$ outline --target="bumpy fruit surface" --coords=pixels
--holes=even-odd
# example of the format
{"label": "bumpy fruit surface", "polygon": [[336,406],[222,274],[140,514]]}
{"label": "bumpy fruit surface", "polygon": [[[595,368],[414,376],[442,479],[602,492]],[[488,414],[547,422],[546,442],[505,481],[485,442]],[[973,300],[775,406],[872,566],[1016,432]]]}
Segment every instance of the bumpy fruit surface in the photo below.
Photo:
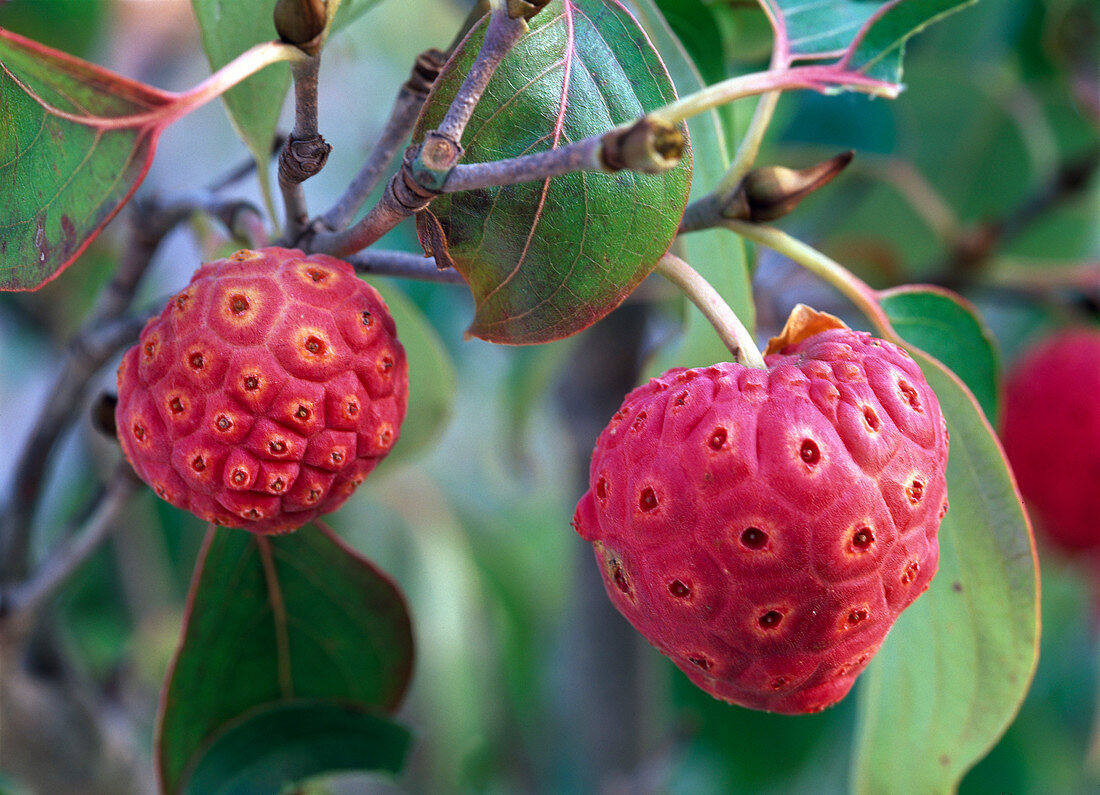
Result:
{"label": "bumpy fruit surface", "polygon": [[1051,541],[1069,552],[1100,547],[1100,329],[1074,329],[1051,336],[1026,352],[1007,378],[1001,438],[1022,494],[1032,508],[1039,527]]}
{"label": "bumpy fruit surface", "polygon": [[331,257],[278,248],[242,252],[201,266],[190,282],[142,332],[139,343],[125,354],[118,372],[117,432],[124,452],[137,474],[167,501],[216,524],[240,527],[259,533],[286,532],[339,507],[394,445],[406,410],[408,385],[405,355],[389,312],[377,291],[356,277],[350,265]]}
{"label": "bumpy fruit surface", "polygon": [[938,564],[937,529],[946,510],[947,433],[937,400],[915,363],[900,348],[860,332],[842,329],[821,332],[766,358],[767,371],[724,362],[704,369],[673,369],[632,392],[598,439],[591,462],[590,488],[578,504],[573,525],[594,547],[610,599],[641,633],[703,689],[717,698],[755,709],[786,713],[817,712],[842,698],[879,647],[899,613],[927,588]]}

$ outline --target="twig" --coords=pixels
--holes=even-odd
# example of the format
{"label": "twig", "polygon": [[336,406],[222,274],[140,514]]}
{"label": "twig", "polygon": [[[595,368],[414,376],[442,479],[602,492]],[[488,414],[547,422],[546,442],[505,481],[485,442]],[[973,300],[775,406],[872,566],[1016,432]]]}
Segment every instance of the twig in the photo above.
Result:
{"label": "twig", "polygon": [[457,145],[461,142],[462,134],[497,67],[527,29],[526,21],[522,18],[513,18],[501,4],[494,4],[481,48],[462,84],[437,130],[438,134]]}
{"label": "twig", "polygon": [[666,254],[658,261],[656,270],[683,291],[712,325],[737,362],[758,369],[767,369],[763,358],[751,334],[717,291],[685,261],[671,254]]}
{"label": "twig", "polygon": [[279,158],[278,181],[284,200],[286,216],[286,225],[283,242],[295,243],[306,227],[309,219],[301,183],[321,171],[327,160],[331,147],[318,132],[317,119],[318,75],[320,56],[314,55],[306,60],[292,63],[291,68],[293,77],[295,100],[295,124],[285,143]]}
{"label": "twig", "polygon": [[379,250],[368,249],[346,259],[357,272],[385,276],[393,276],[402,278],[453,284],[464,284],[464,280],[458,272],[451,268],[440,269],[433,258],[425,257],[421,255],[399,251]]}
{"label": "twig", "polygon": [[180,209],[170,212],[160,212],[157,208],[139,204],[131,216],[131,240],[119,268],[101,294],[89,319],[71,341],[56,378],[16,464],[11,503],[0,521],[0,583],[24,577],[27,573],[31,518],[52,448],[73,417],[75,409],[84,396],[88,380],[111,356],[137,338],[141,326],[131,318],[116,321],[130,304],[138,283],[167,232],[189,214]]}
{"label": "twig", "polygon": [[392,161],[400,146],[409,136],[426,98],[446,58],[446,53],[431,48],[418,56],[410,75],[399,91],[389,118],[365,163],[336,203],[320,220],[323,226],[333,230],[344,229],[376,186],[383,173]]}
{"label": "twig", "polygon": [[137,482],[126,464],[121,464],[96,502],[93,511],[77,530],[47,558],[32,578],[0,595],[0,620],[26,625],[34,615],[64,584],[80,565],[92,555],[107,536],[136,486]]}

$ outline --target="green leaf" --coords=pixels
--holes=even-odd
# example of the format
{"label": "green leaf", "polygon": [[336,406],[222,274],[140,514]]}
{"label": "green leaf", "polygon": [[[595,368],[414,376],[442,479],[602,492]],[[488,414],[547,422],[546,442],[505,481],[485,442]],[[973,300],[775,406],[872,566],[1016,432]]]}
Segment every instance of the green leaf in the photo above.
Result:
{"label": "green leaf", "polygon": [[[747,258],[741,238],[723,229],[711,229],[682,236],[675,241],[675,250],[715,288],[749,329],[754,328],[755,316]],[[674,366],[697,367],[727,360],[731,356],[709,323],[685,296],[681,299],[684,309],[683,334],[676,344],[668,347],[646,368],[649,375],[656,375]],[[693,149],[697,155],[691,197],[696,200],[711,191],[724,174],[729,162],[726,144],[729,137],[718,113],[712,111],[692,117],[688,122]],[[683,47],[652,0],[636,0],[639,18],[663,56],[680,95],[686,95],[704,88],[703,81]]]}
{"label": "green leaf", "polygon": [[382,295],[396,324],[401,343],[405,349],[408,364],[410,401],[405,419],[402,423],[398,442],[380,466],[391,467],[400,462],[407,462],[417,454],[430,448],[439,438],[450,417],[456,388],[456,376],[451,358],[438,334],[425,315],[405,294],[397,285],[383,280],[376,280],[371,282]]}
{"label": "green leaf", "polygon": [[898,83],[902,75],[902,60],[906,40],[929,24],[974,2],[970,0],[890,0],[883,2],[860,0],[762,0],[774,16],[778,39],[788,42],[790,54],[797,60],[841,55],[851,49],[850,67],[875,78]]}
{"label": "green leaf", "polygon": [[189,795],[240,795],[279,792],[286,786],[316,775],[338,771],[375,770],[397,773],[402,767],[412,738],[406,729],[370,711],[319,700],[286,703],[262,709],[228,728],[214,740],[189,777],[185,791]]}
{"label": "green leaf", "polygon": [[909,342],[924,351],[935,351],[937,359],[960,377],[971,391],[987,418],[994,423],[998,415],[999,360],[992,335],[973,307],[958,295],[942,288],[906,286],[879,293],[879,303],[889,315],[896,331]]}
{"label": "green leaf", "polygon": [[[441,223],[455,265],[471,287],[477,310],[469,333],[490,341],[520,344],[544,342],[570,335],[594,323],[618,305],[652,269],[672,241],[687,198],[692,160],[687,155],[677,167],[663,174],[581,172],[534,182],[439,196],[429,207]],[[551,149],[608,130],[674,99],[674,89],[659,57],[633,18],[614,0],[556,0],[533,19],[529,29],[496,70],[463,136],[464,162],[484,162]],[[485,21],[467,37],[437,81],[414,133],[416,141],[441,121],[479,49],[486,28]]]}
{"label": "green leaf", "polygon": [[[281,108],[290,85],[290,70],[285,64],[279,64],[251,77],[224,94],[223,98],[232,124],[259,166],[257,171],[265,197],[270,198],[268,169]],[[192,0],[192,6],[201,32],[203,46],[212,69],[218,70],[253,45],[277,38],[273,20],[273,11],[276,0]]]}
{"label": "green leaf", "polygon": [[51,280],[72,263],[136,190],[150,165],[158,135],[171,118],[153,112],[171,106],[177,97],[130,80],[0,28],[0,195],[0,290],[32,290]]}
{"label": "green leaf", "polygon": [[334,18],[332,22],[332,27],[333,31],[339,30],[353,22],[374,6],[378,4],[381,0],[342,0]]}
{"label": "green leaf", "polygon": [[166,792],[180,792],[216,737],[253,713],[306,699],[336,702],[350,709],[392,711],[400,704],[409,680],[413,658],[411,626],[403,597],[389,578],[325,529],[309,526],[289,535],[264,537],[233,529],[212,529],[208,534],[192,582],[182,640],[165,687],[159,719],[156,758],[159,778]]}
{"label": "green leaf", "polygon": [[853,789],[857,792],[952,792],[966,771],[987,753],[1014,718],[1028,690],[1037,662],[1039,629],[1037,561],[1027,517],[994,433],[964,384],[934,359],[914,349],[913,353],[939,399],[947,423],[951,446],[947,474],[950,508],[939,531],[940,564],[930,589],[903,613],[860,682],[859,725],[853,761]]}

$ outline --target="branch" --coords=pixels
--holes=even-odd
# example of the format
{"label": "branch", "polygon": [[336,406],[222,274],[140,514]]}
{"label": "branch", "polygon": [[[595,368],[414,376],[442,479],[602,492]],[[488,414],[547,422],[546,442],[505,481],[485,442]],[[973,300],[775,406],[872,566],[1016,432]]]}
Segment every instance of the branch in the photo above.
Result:
{"label": "branch", "polygon": [[418,56],[408,79],[399,90],[388,120],[364,165],[335,204],[320,220],[322,226],[332,230],[341,230],[348,224],[376,186],[383,173],[392,161],[400,146],[411,134],[417,118],[431,88],[446,58],[446,53],[432,48]]}
{"label": "branch", "polygon": [[451,268],[439,268],[434,259],[418,254],[396,251],[368,249],[346,259],[360,273],[453,284],[465,284],[464,280],[458,272]]}
{"label": "branch", "polygon": [[284,200],[286,219],[283,243],[295,243],[307,225],[309,218],[301,183],[321,171],[327,160],[331,147],[318,132],[317,119],[318,75],[320,56],[314,55],[306,60],[291,64],[295,97],[295,124],[285,143],[279,158],[278,181]]}
{"label": "branch", "polygon": [[78,529],[68,535],[68,540],[55,549],[32,578],[0,594],[0,623],[14,622],[16,626],[28,626],[42,606],[61,588],[68,579],[98,548],[106,538],[138,483],[126,463],[120,463],[104,492],[97,498],[93,511]]}
{"label": "branch", "polygon": [[[60,370],[17,462],[11,501],[0,525],[0,583],[26,576],[29,563],[30,525],[33,512],[53,447],[63,431],[71,423],[91,377],[114,355],[137,340],[146,319],[139,317],[127,317],[120,319],[86,324],[70,343]],[[118,297],[125,289],[113,281],[114,289],[107,292],[105,303],[122,302]],[[129,276],[124,266],[118,274]]]}

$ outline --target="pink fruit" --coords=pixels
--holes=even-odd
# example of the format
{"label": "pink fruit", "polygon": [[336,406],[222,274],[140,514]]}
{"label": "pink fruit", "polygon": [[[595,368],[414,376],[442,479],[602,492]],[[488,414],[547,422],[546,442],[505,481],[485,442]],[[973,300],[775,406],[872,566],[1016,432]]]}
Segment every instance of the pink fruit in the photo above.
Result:
{"label": "pink fruit", "polygon": [[717,698],[755,709],[786,713],[816,712],[842,699],[881,644],[900,612],[928,587],[938,565],[937,531],[946,509],[947,432],[936,397],[913,360],[893,344],[845,328],[820,332],[767,357],[768,371],[725,362],[702,369],[673,369],[632,392],[598,439],[591,461],[590,488],[578,504],[573,525],[593,545],[610,599],[632,624],[700,687]]}
{"label": "pink fruit", "polygon": [[1020,489],[1033,510],[1037,523],[1051,541],[1069,552],[1100,547],[1100,329],[1074,329],[1051,336],[1025,353],[1007,378],[1001,437]]}
{"label": "pink fruit", "polygon": [[146,325],[138,344],[125,353],[118,374],[117,432],[125,454],[139,476],[167,501],[215,524],[241,527],[259,533],[287,532],[339,507],[395,443],[406,409],[408,385],[405,355],[382,297],[346,263],[325,255],[304,256],[300,251],[270,248],[243,252],[200,266],[187,288],[170,300],[161,314]]}

